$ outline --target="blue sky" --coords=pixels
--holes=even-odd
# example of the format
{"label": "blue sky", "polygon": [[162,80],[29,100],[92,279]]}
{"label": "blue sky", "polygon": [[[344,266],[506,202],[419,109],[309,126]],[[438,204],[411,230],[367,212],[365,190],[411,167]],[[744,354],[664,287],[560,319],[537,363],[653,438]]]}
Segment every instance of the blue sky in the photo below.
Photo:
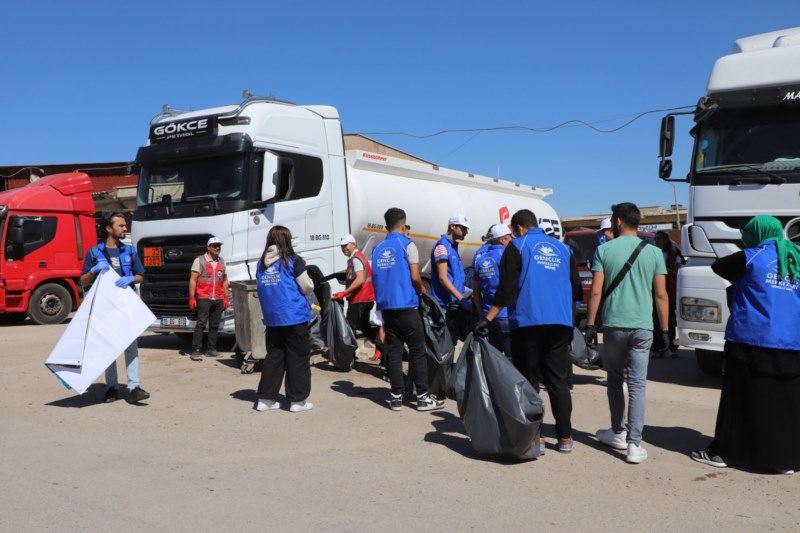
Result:
{"label": "blue sky", "polygon": [[[518,125],[541,128],[577,118],[610,129],[645,111],[695,104],[703,92],[714,60],[730,51],[735,38],[795,26],[798,1],[680,0],[664,3],[633,2],[441,1],[370,2],[305,0],[248,2],[49,2],[30,0],[3,7],[2,110],[0,165],[117,161],[131,160],[146,138],[149,120],[167,103],[178,109],[194,109],[240,102],[242,89],[303,104],[328,104],[338,108],[346,133],[399,131],[422,135],[445,129],[484,128]],[[548,199],[562,217],[607,212],[611,203],[628,200],[644,206],[673,204],[673,188],[657,178],[657,141],[661,113],[646,115],[618,133],[600,134],[580,126],[544,133],[515,131],[447,134],[425,139],[393,135],[371,135],[376,139],[447,167],[555,189]],[[689,166],[688,121],[680,122],[674,176],[684,176]],[[678,185],[679,201],[686,205],[687,186]]]}

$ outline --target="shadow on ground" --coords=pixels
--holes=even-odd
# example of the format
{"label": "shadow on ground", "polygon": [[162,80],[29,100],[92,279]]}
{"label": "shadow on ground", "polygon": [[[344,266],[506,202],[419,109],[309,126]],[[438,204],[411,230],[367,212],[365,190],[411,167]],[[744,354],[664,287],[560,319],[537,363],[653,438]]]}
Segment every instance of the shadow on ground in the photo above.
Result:
{"label": "shadow on ground", "polygon": [[[104,397],[107,386],[103,384],[95,384],[91,385],[84,394],[70,396],[65,398],[44,404],[48,406],[66,408],[80,408],[104,405]],[[126,386],[120,387],[120,398],[116,402],[124,402],[128,392]],[[140,407],[145,407],[148,403],[134,403],[129,405]]]}

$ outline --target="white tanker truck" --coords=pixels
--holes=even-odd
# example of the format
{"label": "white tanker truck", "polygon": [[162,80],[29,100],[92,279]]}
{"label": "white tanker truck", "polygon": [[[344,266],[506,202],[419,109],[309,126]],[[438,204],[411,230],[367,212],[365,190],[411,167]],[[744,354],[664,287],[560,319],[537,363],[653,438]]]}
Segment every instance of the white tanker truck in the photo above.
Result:
{"label": "white tanker truck", "polygon": [[[383,215],[390,206],[405,209],[412,239],[419,245],[422,272],[430,272],[429,257],[433,244],[446,229],[448,217],[455,212],[465,213],[474,227],[460,248],[464,264],[468,266],[489,225],[507,221],[516,210],[527,208],[554,226],[557,238],[563,236],[560,221],[553,208],[543,200],[552,190],[470,174],[406,159],[359,150],[345,151],[338,111],[330,106],[299,106],[268,98],[250,97],[241,104],[177,114],[168,112],[153,118],[147,145],[140,148],[136,160],[141,172],[131,234],[146,271],[140,295],[158,318],[151,331],[190,333],[194,327],[194,312],[188,309],[188,283],[191,261],[204,252],[209,237],[221,238],[230,281],[253,279],[270,227],[279,224],[291,229],[295,251],[327,276],[343,271],[347,263],[337,244],[341,234],[352,233],[367,256],[385,234]],[[233,334],[233,313],[229,308],[219,329]]]}

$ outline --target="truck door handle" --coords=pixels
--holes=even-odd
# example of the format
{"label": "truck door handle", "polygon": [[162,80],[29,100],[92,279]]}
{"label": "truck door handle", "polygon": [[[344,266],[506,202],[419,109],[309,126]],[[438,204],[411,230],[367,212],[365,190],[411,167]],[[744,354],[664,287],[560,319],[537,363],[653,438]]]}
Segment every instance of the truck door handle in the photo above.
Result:
{"label": "truck door handle", "polygon": [[40,261],[38,264],[38,268],[46,268],[48,267],[48,263],[45,261]]}
{"label": "truck door handle", "polygon": [[299,244],[299,238],[297,237],[292,237],[291,241],[292,247],[297,247]]}

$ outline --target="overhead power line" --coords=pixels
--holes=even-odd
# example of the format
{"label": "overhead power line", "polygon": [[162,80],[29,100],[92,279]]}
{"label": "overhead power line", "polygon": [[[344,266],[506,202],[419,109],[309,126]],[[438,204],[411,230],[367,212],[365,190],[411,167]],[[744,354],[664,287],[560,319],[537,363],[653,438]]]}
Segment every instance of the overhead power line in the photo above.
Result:
{"label": "overhead power line", "polygon": [[421,139],[430,138],[445,134],[454,133],[478,133],[494,131],[526,131],[540,133],[545,133],[566,127],[583,126],[591,129],[599,133],[613,133],[619,131],[632,124],[645,115],[656,113],[663,113],[694,108],[696,106],[683,106],[671,108],[650,110],[638,113],[626,122],[616,127],[609,129],[600,128],[594,125],[602,121],[590,122],[579,119],[571,119],[551,127],[534,127],[518,125],[476,128],[445,129],[433,133],[420,135],[407,132],[397,131],[371,132],[358,132],[362,135],[401,135]]}

